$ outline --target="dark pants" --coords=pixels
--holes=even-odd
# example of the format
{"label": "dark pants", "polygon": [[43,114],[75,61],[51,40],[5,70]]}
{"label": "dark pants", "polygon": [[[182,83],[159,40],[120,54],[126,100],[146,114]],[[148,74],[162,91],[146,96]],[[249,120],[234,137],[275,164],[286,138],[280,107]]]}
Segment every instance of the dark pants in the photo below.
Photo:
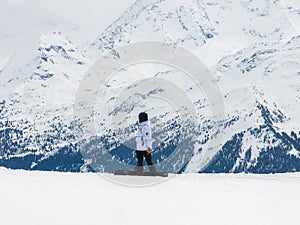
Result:
{"label": "dark pants", "polygon": [[137,160],[138,160],[137,170],[142,171],[143,171],[143,158],[145,157],[147,163],[151,172],[152,172],[156,171],[152,161],[152,157],[150,152],[150,154],[147,153],[147,151],[136,151]]}

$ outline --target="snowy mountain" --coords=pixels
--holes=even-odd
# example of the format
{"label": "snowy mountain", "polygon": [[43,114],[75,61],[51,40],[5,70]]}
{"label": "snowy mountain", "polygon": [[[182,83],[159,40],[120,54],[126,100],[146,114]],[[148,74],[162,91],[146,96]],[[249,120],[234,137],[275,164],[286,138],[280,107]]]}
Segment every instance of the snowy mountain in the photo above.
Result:
{"label": "snowy mountain", "polygon": [[150,0],[139,0],[134,3],[116,22],[109,26],[101,36],[91,46],[89,51],[92,52],[92,56],[96,57],[99,56],[99,51],[103,51],[106,49],[113,49],[118,46],[133,42],[149,40],[158,40],[168,43],[184,45],[186,48],[193,49],[203,46],[207,41],[216,35],[214,24],[208,16],[205,8],[205,4],[201,1],[190,0],[183,2],[179,0],[170,1],[158,0],[154,1]]}
{"label": "snowy mountain", "polygon": [[[138,0],[112,24],[92,43],[81,53],[60,31],[40,36],[40,44],[30,62],[15,66],[14,56],[1,71],[0,138],[1,142],[0,157],[0,165],[12,168],[71,171],[98,170],[89,166],[95,155],[103,161],[97,163],[111,173],[119,165],[114,162],[119,160],[127,169],[136,163],[132,150],[136,128],[136,116],[140,110],[145,109],[152,117],[154,144],[153,157],[159,169],[174,173],[189,172],[242,172],[265,173],[300,171],[300,122],[297,113],[300,97],[299,75],[300,67],[300,36],[291,19],[300,8],[286,7],[280,2],[268,0],[260,1],[242,0],[238,1],[166,0]],[[78,86],[93,62],[105,54],[127,44],[146,40],[161,41],[169,45],[182,46],[191,51],[206,63],[214,76],[222,94],[226,110],[221,129],[216,133],[212,133],[213,127],[218,126],[211,116],[209,102],[206,95],[194,86],[184,73],[178,69],[151,63],[131,66],[121,71],[107,81],[104,93],[98,96],[94,115],[87,115],[87,120],[95,120],[96,133],[79,143],[77,138],[78,122],[73,119],[73,108]],[[193,102],[199,124],[191,124],[191,120],[179,119],[176,109],[156,98],[159,93],[167,92],[167,88],[161,83],[144,83],[140,80],[154,78],[167,80],[180,87]],[[125,104],[114,108],[115,100],[127,90],[136,90],[124,100]],[[221,143],[211,146],[211,140],[220,139]],[[127,124],[127,129],[119,130],[120,125]],[[110,118],[124,118],[121,122]],[[87,154],[82,156],[82,147]],[[191,117],[188,111],[184,117]],[[86,125],[79,123],[82,129]]]}
{"label": "snowy mountain", "polygon": [[[271,43],[260,43],[244,49],[231,56],[222,59],[218,64],[217,69],[220,75],[219,82],[222,86],[225,94],[225,103],[227,107],[228,119],[225,124],[225,143],[209,164],[203,171],[208,172],[255,172],[294,171],[299,169],[299,118],[296,111],[299,100],[299,77],[298,73],[299,69],[299,35],[286,42]],[[189,169],[193,171],[199,165],[200,153],[197,160],[195,156],[195,162],[191,163]],[[285,90],[283,94],[280,90]]]}
{"label": "snowy mountain", "polygon": [[[39,36],[41,41],[36,57],[28,63],[28,67],[33,71],[28,72],[26,66],[24,69],[24,75],[22,69],[12,71],[8,65],[3,71],[3,75],[12,78],[7,82],[2,82],[2,90],[11,95],[2,101],[1,118],[1,156],[2,164],[14,168],[36,169],[47,160],[53,160],[52,157],[57,157],[59,160],[66,161],[58,156],[68,150],[72,160],[72,154],[78,155],[72,139],[73,135],[71,126],[72,110],[72,106],[76,89],[82,75],[89,65],[89,61],[81,54],[77,51],[70,41],[58,32],[52,34]],[[68,163],[65,165],[57,165],[57,169],[66,167]],[[21,80],[19,74],[23,74]]]}

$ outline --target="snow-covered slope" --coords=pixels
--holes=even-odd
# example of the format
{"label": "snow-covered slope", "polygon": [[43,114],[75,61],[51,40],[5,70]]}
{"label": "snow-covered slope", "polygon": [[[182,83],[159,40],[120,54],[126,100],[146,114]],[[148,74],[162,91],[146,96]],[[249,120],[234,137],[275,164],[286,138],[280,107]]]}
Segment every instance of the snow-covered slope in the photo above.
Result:
{"label": "snow-covered slope", "polygon": [[10,161],[11,157],[19,160],[24,161],[23,157],[29,157],[25,164],[21,162],[14,163],[12,167],[31,168],[35,168],[39,163],[58,153],[59,150],[65,146],[70,146],[70,150],[75,148],[73,147],[74,141],[71,127],[73,111],[72,107],[74,100],[77,87],[81,78],[89,66],[89,61],[74,47],[72,43],[59,32],[55,32],[52,34],[40,36],[40,45],[37,52],[37,56],[27,63],[27,67],[22,67],[17,70],[10,60],[11,65],[6,66],[2,73],[4,79],[10,79],[9,81],[0,83],[2,86],[1,91],[10,96],[3,98],[1,113],[1,135],[2,149],[1,153],[3,161],[2,163],[6,165],[5,161]]}
{"label": "snow-covered slope", "polygon": [[[142,223],[146,225],[155,223],[180,225],[185,224],[203,224],[212,225],[219,224],[230,225],[249,224],[282,225],[280,224],[293,225],[298,222],[298,212],[300,205],[300,174],[270,175],[220,175],[188,174],[172,176],[172,178],[158,185],[138,188],[130,188],[111,183],[104,179],[98,174],[92,173],[84,174],[44,172],[13,171],[4,169],[0,169],[1,184],[0,189],[0,197],[1,223],[8,225],[22,224],[29,225],[43,224],[47,225],[80,224],[115,224],[134,225]],[[144,178],[123,177],[122,181],[127,184],[139,182],[142,186],[143,182],[155,181],[157,178]],[[105,174],[104,175],[113,179],[113,175]]]}
{"label": "snow-covered slope", "polygon": [[[204,170],[208,172],[238,172],[242,171],[253,172],[279,172],[299,170],[299,160],[291,151],[298,152],[299,133],[298,118],[295,109],[298,104],[298,93],[299,49],[297,31],[287,16],[287,12],[279,1],[217,1],[213,2],[195,1],[188,1],[183,8],[190,6],[200,15],[197,21],[209,28],[210,35],[201,41],[197,38],[200,33],[190,28],[177,30],[175,36],[188,37],[201,45],[193,45],[184,38],[179,42],[174,39],[168,39],[168,30],[170,23],[172,28],[177,27],[177,23],[181,23],[183,28],[189,26],[182,23],[181,17],[172,12],[180,12],[182,2],[154,1],[149,6],[149,2],[137,1],[129,13],[124,13],[116,23],[109,27],[91,47],[93,56],[101,55],[106,48],[110,49],[136,41],[147,40],[160,40],[166,42],[177,43],[193,51],[210,66],[216,77],[223,94],[227,113],[224,123],[224,127],[218,135],[223,137],[223,143],[211,150],[207,140],[212,138],[209,131],[210,123],[203,123],[195,132],[193,156],[185,171],[196,172]],[[189,93],[189,83],[181,80],[178,75],[179,71],[172,69],[160,68],[155,72],[152,65],[151,69],[135,67],[136,71],[128,69],[127,72],[132,79],[133,74],[138,74],[140,79],[144,79],[143,73],[158,74],[163,78],[167,78],[178,85],[195,99],[201,102],[207,101],[200,92]],[[113,91],[113,86],[133,88],[130,83],[134,84],[134,80],[127,79],[127,84],[124,84],[124,73],[114,77],[114,83],[109,83],[106,105],[120,94],[117,90]],[[155,103],[151,102],[147,104],[141,103],[151,115],[163,115],[164,109],[152,110],[151,106]],[[198,114],[202,121],[209,121],[208,105],[203,104],[206,110],[198,110]],[[168,141],[161,139],[156,135],[157,157],[164,153],[159,146],[159,142],[165,142],[169,149]],[[128,110],[125,122],[135,120],[129,115],[137,115],[136,111]],[[219,162],[217,153],[221,149],[227,149],[225,156]],[[174,131],[168,140],[178,141],[179,136]],[[140,108],[137,104],[130,103],[125,108]],[[289,93],[285,95],[273,89],[285,89]],[[270,159],[262,157],[265,152],[270,155]],[[164,12],[166,4],[169,13]],[[117,153],[123,155],[119,158],[124,159],[123,153]],[[131,12],[135,12],[133,20]],[[122,77],[116,85],[118,77]],[[273,153],[277,147],[279,152]],[[117,141],[113,137],[111,142]],[[278,159],[272,161],[273,156]],[[178,156],[178,161],[183,160]],[[264,158],[262,163],[259,158]],[[241,139],[238,143],[235,139]],[[127,157],[133,157],[127,153]],[[164,170],[171,169],[163,167]]]}
{"label": "snow-covered slope", "polygon": [[[299,77],[298,72],[300,68],[299,60],[300,55],[299,48],[299,35],[286,42],[266,43],[256,44],[250,47],[243,49],[231,56],[226,57],[219,62],[217,68],[219,76],[219,82],[224,92],[224,100],[227,107],[227,121],[224,130],[224,140],[229,141],[224,145],[228,144],[227,150],[223,149],[223,152],[227,151],[220,161],[216,158],[214,163],[218,163],[219,167],[217,171],[237,172],[241,171],[272,171],[273,168],[272,157],[277,160],[276,164],[286,164],[286,166],[295,170],[299,169],[299,163],[296,157],[290,155],[290,151],[294,151],[299,152],[299,118],[297,114],[297,108],[299,104]],[[203,156],[200,154],[193,159],[196,161],[190,164],[191,172],[196,164],[199,169],[199,162]],[[259,160],[265,153],[272,156],[268,159],[264,158],[263,163]],[[272,169],[266,169],[269,165]]]}
{"label": "snow-covered slope", "polygon": [[130,9],[123,14],[117,21],[107,28],[103,34],[92,45],[90,51],[93,57],[99,57],[101,52],[107,49],[113,49],[121,45],[138,41],[153,40],[157,40],[169,43],[174,43],[182,45],[190,49],[194,49],[203,46],[207,41],[216,35],[214,24],[210,19],[205,8],[205,4],[201,1],[188,0],[183,2],[179,0],[168,1],[162,0],[138,0],[132,5]]}
{"label": "snow-covered slope", "polygon": [[[95,106],[95,114],[87,116],[88,120],[95,121],[96,133],[80,144],[91,154],[93,150],[104,149],[105,161],[99,162],[109,173],[117,168],[110,162],[116,159],[130,167],[136,163],[132,152],[137,113],[142,110],[148,111],[152,118],[154,142],[153,156],[160,169],[175,173],[182,172],[245,172],[266,173],[300,171],[300,132],[298,112],[299,105],[300,37],[294,21],[300,8],[295,4],[291,6],[289,2],[250,0],[231,1],[173,0],[138,0],[112,24],[92,43],[85,48],[84,55],[60,32],[40,36],[41,44],[32,56],[32,60],[16,66],[20,59],[14,60],[14,55],[0,73],[1,97],[0,117],[1,121],[1,165],[14,168],[81,171],[91,169],[87,166],[95,155],[86,156],[84,161],[75,138],[75,131],[85,125],[73,121],[73,106],[78,86],[84,74],[96,60],[104,54],[121,46],[139,41],[154,40],[185,47],[194,53],[207,64],[221,92],[226,109],[225,118],[217,123],[213,120],[210,110],[210,103],[205,93],[193,86],[193,82],[181,71],[176,68],[149,63],[135,65],[119,71],[107,81],[105,90],[99,94]],[[164,83],[151,81],[147,86],[141,79],[164,79],[179,87],[193,102],[199,124],[192,124],[187,120],[180,121],[175,107],[161,99],[155,98],[157,93],[168,91]],[[114,108],[115,100],[127,90],[138,90],[125,100],[126,104]],[[213,128],[220,125],[222,121],[222,126],[217,133],[212,133]],[[120,124],[127,124],[127,128],[124,132],[119,130]],[[211,140],[222,140],[212,147]],[[190,118],[192,114],[185,114],[185,118]],[[188,141],[181,143],[183,137]],[[162,167],[161,162],[166,162]],[[179,145],[179,151],[175,151]]]}

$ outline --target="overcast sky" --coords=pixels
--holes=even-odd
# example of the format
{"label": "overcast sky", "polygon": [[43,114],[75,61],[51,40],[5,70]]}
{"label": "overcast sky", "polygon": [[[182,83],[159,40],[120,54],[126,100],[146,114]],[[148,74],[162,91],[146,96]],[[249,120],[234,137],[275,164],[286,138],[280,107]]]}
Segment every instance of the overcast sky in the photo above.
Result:
{"label": "overcast sky", "polygon": [[36,49],[39,41],[39,34],[44,33],[50,33],[54,31],[61,31],[77,46],[82,46],[86,43],[92,41],[103,32],[105,28],[116,20],[135,0],[86,0],[82,1],[66,0],[0,0],[0,66],[14,54],[16,54],[29,46]]}

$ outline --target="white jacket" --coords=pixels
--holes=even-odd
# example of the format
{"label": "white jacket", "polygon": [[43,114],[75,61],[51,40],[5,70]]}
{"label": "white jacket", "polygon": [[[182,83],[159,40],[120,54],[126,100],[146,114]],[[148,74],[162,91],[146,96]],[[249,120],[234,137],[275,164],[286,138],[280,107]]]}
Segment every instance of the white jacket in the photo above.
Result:
{"label": "white jacket", "polygon": [[140,122],[136,138],[136,150],[140,151],[144,151],[148,149],[148,148],[152,149],[152,136],[151,132],[150,123],[149,121],[145,121],[141,123]]}

